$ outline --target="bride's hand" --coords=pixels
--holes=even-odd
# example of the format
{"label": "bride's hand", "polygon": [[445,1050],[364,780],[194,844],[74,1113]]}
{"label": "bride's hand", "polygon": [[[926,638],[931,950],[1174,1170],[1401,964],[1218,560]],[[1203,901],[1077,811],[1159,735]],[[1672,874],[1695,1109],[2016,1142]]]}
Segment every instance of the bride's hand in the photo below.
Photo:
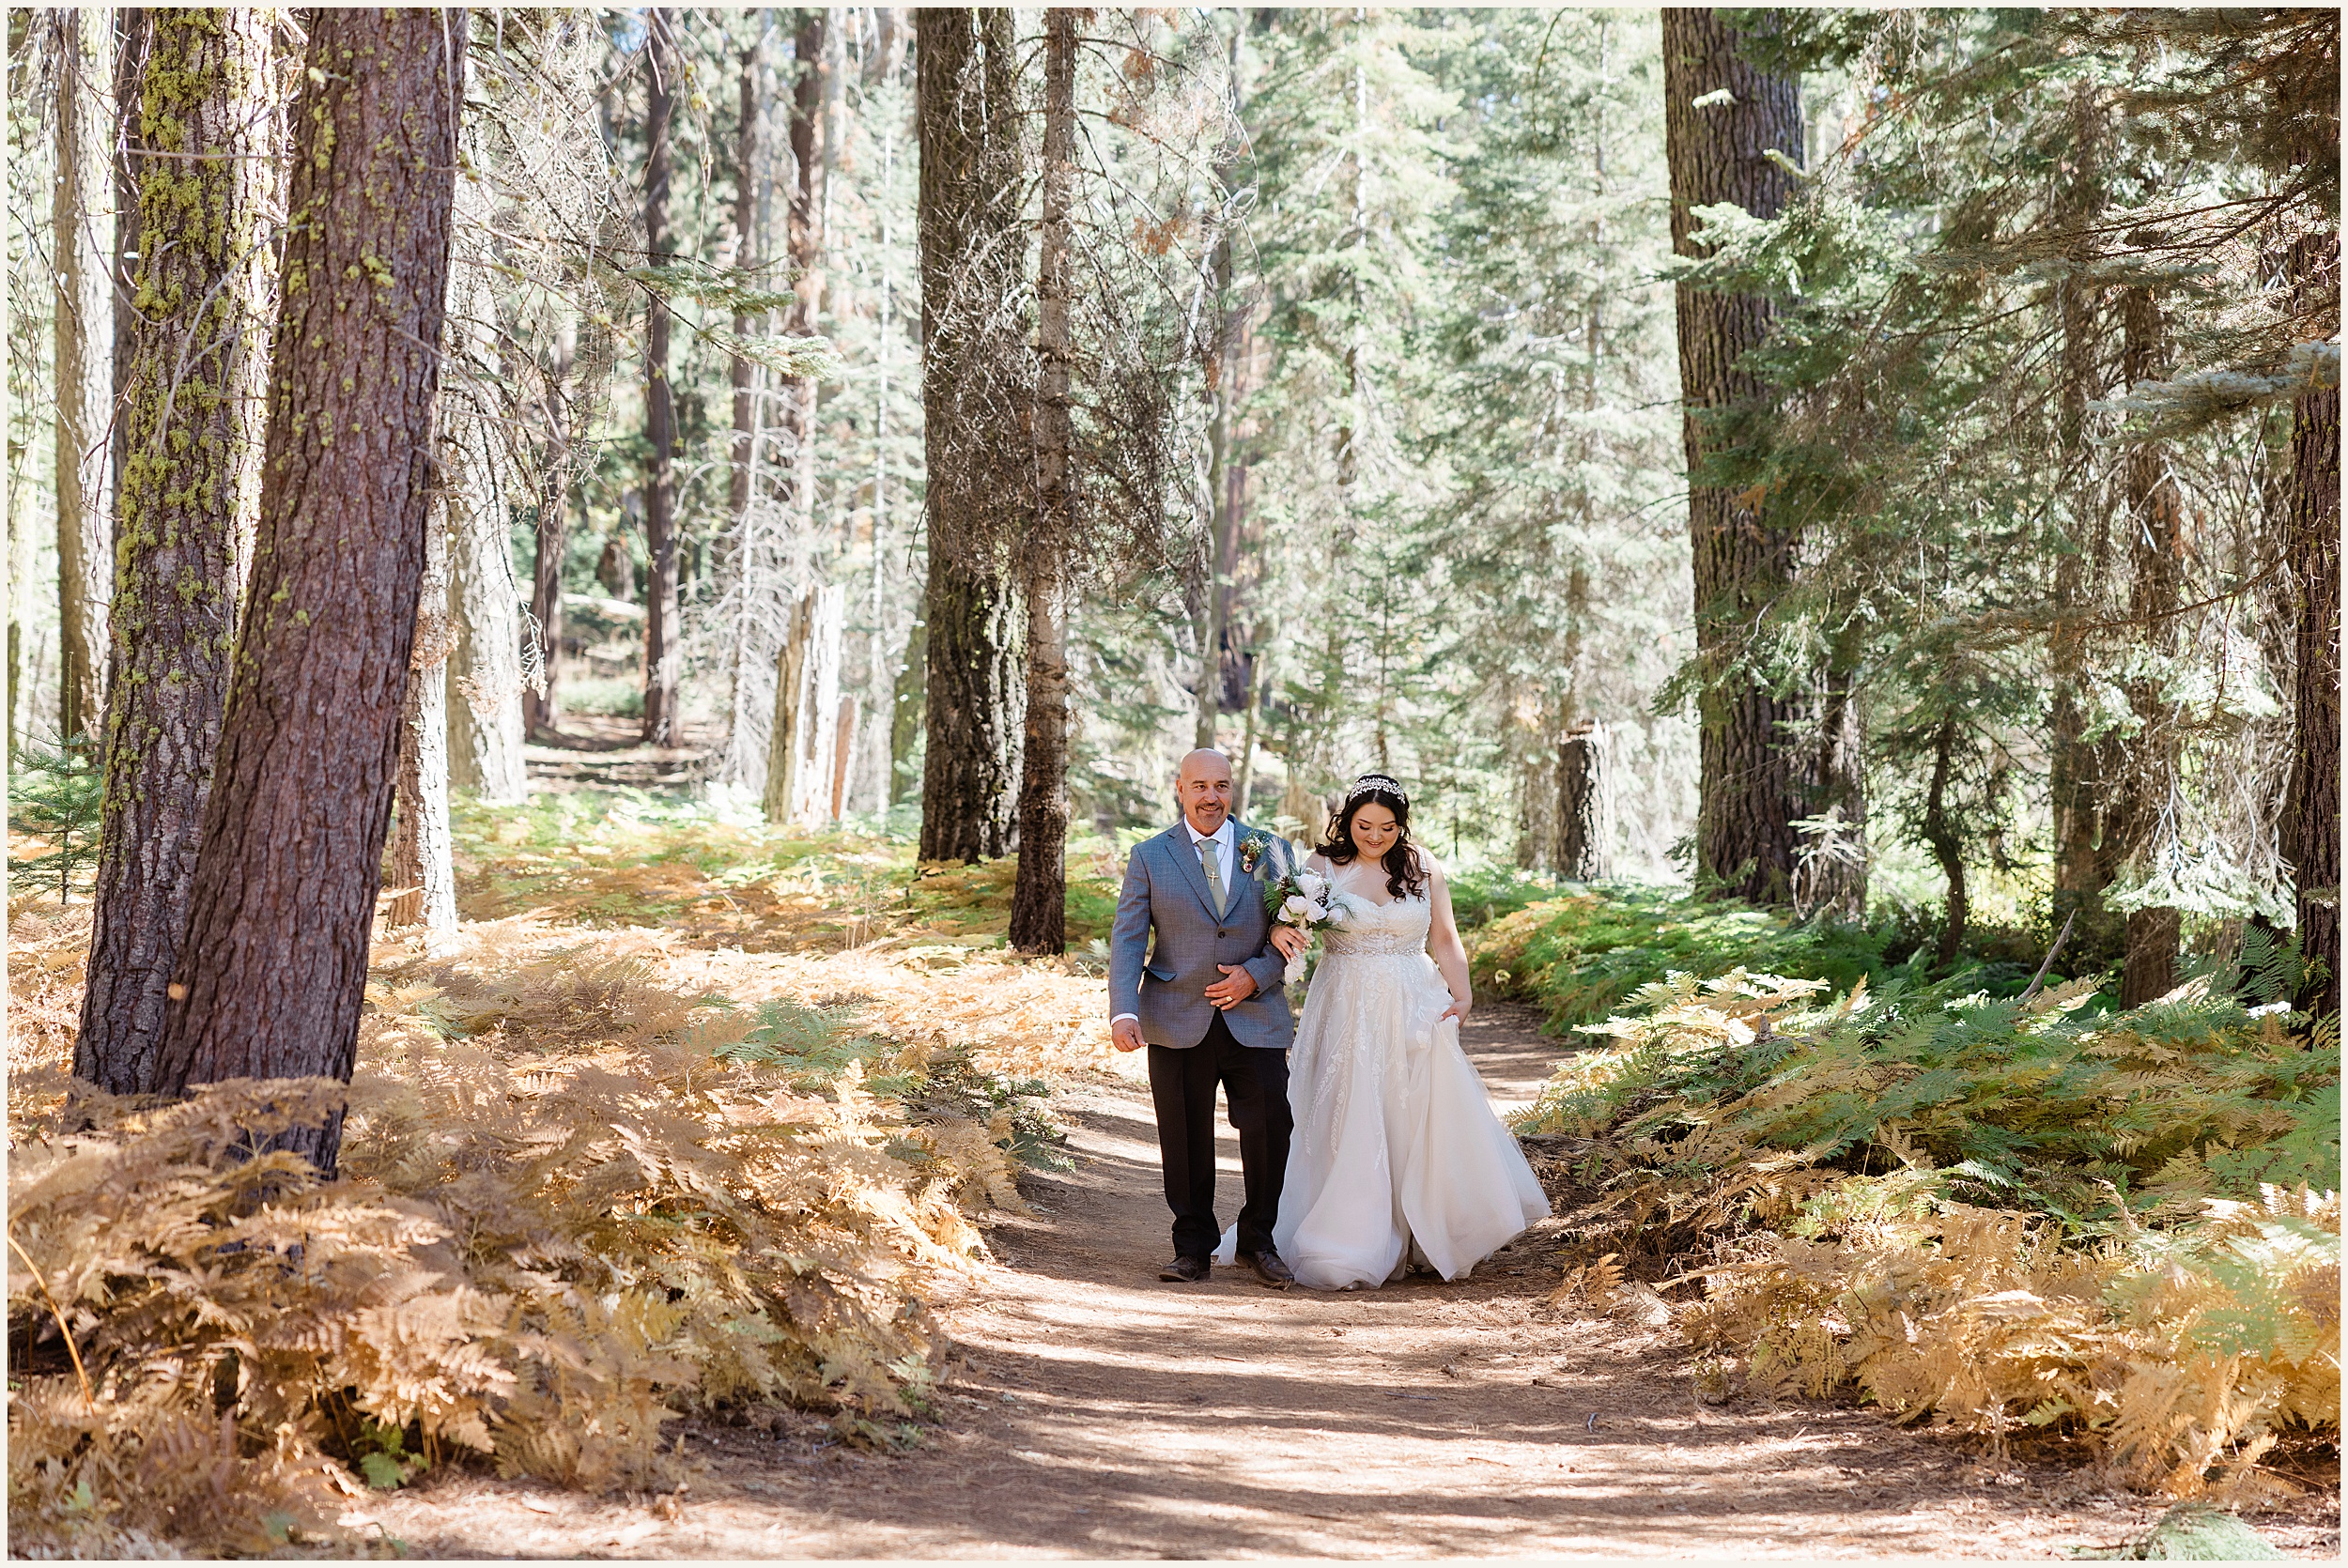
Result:
{"label": "bride's hand", "polygon": [[1472,997],[1463,998],[1455,996],[1450,1005],[1441,1016],[1439,1021],[1455,1019],[1464,1022],[1473,1008]]}
{"label": "bride's hand", "polygon": [[1293,961],[1309,948],[1310,939],[1304,930],[1295,927],[1283,925],[1274,928],[1270,940],[1285,960]]}

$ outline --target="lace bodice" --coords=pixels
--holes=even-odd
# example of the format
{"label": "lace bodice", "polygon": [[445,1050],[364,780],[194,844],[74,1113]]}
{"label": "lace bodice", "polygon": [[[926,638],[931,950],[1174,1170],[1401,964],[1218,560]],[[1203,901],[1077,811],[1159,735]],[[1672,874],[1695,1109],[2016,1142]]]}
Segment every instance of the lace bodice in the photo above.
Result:
{"label": "lace bodice", "polygon": [[1394,899],[1383,905],[1339,888],[1348,917],[1344,925],[1322,928],[1329,956],[1398,956],[1425,953],[1431,918],[1431,905],[1426,897]]}

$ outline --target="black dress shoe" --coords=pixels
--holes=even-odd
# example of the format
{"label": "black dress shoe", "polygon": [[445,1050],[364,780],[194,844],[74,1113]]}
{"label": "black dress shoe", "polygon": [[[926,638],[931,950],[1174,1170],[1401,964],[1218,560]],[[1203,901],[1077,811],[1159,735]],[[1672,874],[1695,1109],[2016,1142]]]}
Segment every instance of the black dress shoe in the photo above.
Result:
{"label": "black dress shoe", "polygon": [[1207,1258],[1185,1255],[1179,1255],[1161,1269],[1160,1278],[1164,1281],[1188,1283],[1197,1283],[1208,1279],[1211,1269],[1211,1261]]}
{"label": "black dress shoe", "polygon": [[1243,1260],[1249,1266],[1260,1283],[1274,1289],[1285,1289],[1295,1282],[1295,1276],[1290,1266],[1270,1247],[1260,1252],[1245,1255]]}

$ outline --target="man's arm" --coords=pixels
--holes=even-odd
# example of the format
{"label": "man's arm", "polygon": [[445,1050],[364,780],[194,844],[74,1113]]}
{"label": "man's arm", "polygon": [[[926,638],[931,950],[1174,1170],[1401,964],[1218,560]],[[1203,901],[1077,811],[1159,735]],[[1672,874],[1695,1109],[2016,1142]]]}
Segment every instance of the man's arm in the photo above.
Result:
{"label": "man's arm", "polygon": [[1151,920],[1151,889],[1141,844],[1135,846],[1129,855],[1110,936],[1109,996],[1112,1019],[1137,1016],[1139,988],[1146,958]]}
{"label": "man's arm", "polygon": [[1286,983],[1287,958],[1273,945],[1269,932],[1265,944],[1259,953],[1242,965],[1254,980],[1258,993],[1267,993],[1277,991]]}

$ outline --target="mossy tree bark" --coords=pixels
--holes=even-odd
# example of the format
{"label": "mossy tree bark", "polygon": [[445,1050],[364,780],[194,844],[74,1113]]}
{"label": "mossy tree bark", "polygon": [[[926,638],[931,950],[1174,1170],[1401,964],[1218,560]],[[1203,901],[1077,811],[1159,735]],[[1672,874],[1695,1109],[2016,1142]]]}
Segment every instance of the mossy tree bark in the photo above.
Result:
{"label": "mossy tree bark", "polygon": [[[1676,290],[1699,663],[1706,680],[1699,700],[1700,761],[1697,863],[1700,873],[1734,894],[1777,903],[1791,898],[1801,811],[1799,772],[1783,732],[1800,715],[1797,703],[1779,698],[1741,668],[1739,638],[1794,574],[1798,541],[1790,530],[1767,515],[1759,500],[1708,482],[1720,438],[1710,416],[1763,402],[1769,392],[1741,362],[1769,330],[1775,310],[1765,298],[1705,290],[1682,281]],[[1720,11],[1698,8],[1662,10],[1666,139],[1674,252],[1686,257],[1701,254],[1693,208],[1731,202],[1756,217],[1775,217],[1791,194],[1792,177],[1763,156],[1771,151],[1799,160],[1804,144],[1797,82],[1760,71],[1738,54],[1738,31]]]}
{"label": "mossy tree bark", "polygon": [[115,212],[112,286],[114,423],[111,438],[110,473],[116,512],[120,511],[126,456],[130,377],[140,315],[134,307],[139,245],[139,151],[143,144],[141,97],[151,41],[150,10],[146,8],[114,8],[114,143],[112,161]]}
{"label": "mossy tree bark", "polygon": [[1038,391],[1033,425],[1037,503],[1022,543],[1027,615],[1024,743],[1018,811],[1019,856],[1008,932],[1011,947],[1025,953],[1058,954],[1065,950],[1065,849],[1069,820],[1067,779],[1071,727],[1067,615],[1075,526],[1071,377],[1076,74],[1079,12],[1066,7],[1046,10],[1043,60],[1043,202],[1038,276]]}
{"label": "mossy tree bark", "polygon": [[916,12],[918,115],[920,138],[919,209],[922,306],[928,573],[924,600],[926,737],[919,853],[921,859],[971,861],[1005,853],[1010,846],[1020,699],[1019,629],[1006,545],[1015,535],[1032,490],[1023,413],[1024,336],[1008,307],[1024,271],[1015,43],[1008,10],[938,7]]}
{"label": "mossy tree bark", "polygon": [[[467,33],[464,9],[317,10],[298,102],[282,293],[269,387],[260,526],[217,766],[197,856],[188,931],[173,978],[161,1079],[167,1092],[230,1078],[350,1077],[393,790],[432,493],[430,448],[451,240],[451,209]],[[340,1115],[275,1140],[332,1174],[342,1134]]]}
{"label": "mossy tree bark", "polygon": [[118,577],[112,624],[104,798],[93,933],[73,1070],[116,1094],[159,1091],[167,990],[185,930],[199,841],[227,695],[236,615],[235,552],[251,525],[261,434],[252,385],[267,359],[263,310],[272,266],[263,219],[268,178],[256,127],[270,69],[271,24],[265,12],[237,8],[144,12],[140,32],[147,65],[137,136],[169,156],[137,163],[141,230],[153,241],[137,260],[135,330],[127,342],[116,546]]}
{"label": "mossy tree bark", "polygon": [[[675,513],[676,420],[670,374],[671,307],[656,295],[647,300],[646,366],[646,434],[648,453],[643,489],[647,553],[646,637],[641,736],[647,744],[664,746],[679,744],[682,658]],[[674,11],[659,8],[648,12],[648,92],[644,216],[647,261],[656,268],[672,262],[669,220],[673,111],[682,68],[673,41]]]}
{"label": "mossy tree bark", "polygon": [[103,8],[69,8],[51,12],[56,31],[53,223],[54,286],[54,491],[59,605],[60,739],[93,733],[100,719],[107,643],[107,608],[113,582],[109,499],[105,495],[114,379],[111,362],[114,321],[110,284],[114,184],[109,145],[113,128],[105,99],[113,85],[114,25]]}

